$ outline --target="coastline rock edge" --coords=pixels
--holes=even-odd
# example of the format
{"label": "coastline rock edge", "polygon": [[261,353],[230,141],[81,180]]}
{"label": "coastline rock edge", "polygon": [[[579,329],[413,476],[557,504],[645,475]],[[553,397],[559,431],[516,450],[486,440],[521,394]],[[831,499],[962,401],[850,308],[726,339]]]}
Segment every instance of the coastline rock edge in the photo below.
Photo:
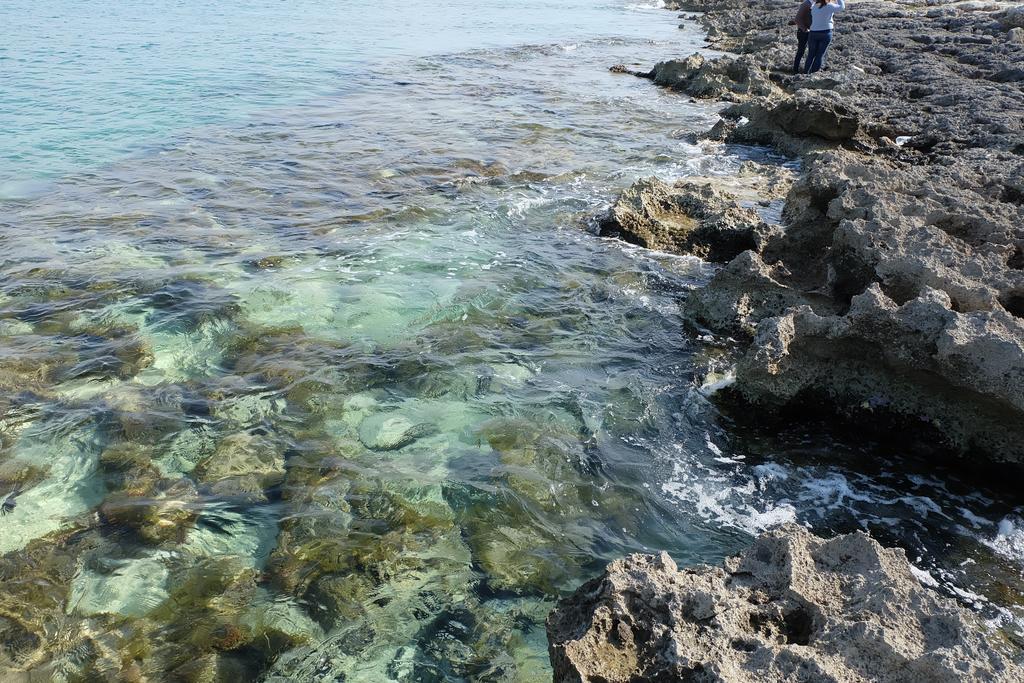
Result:
{"label": "coastline rock edge", "polygon": [[[828,406],[834,414],[864,425],[898,423],[937,437],[941,450],[1006,466],[1024,467],[1024,116],[1024,78],[1007,65],[1024,63],[1024,44],[1013,39],[1021,13],[1000,3],[911,2],[859,2],[842,13],[826,69],[814,75],[791,75],[795,39],[788,25],[793,3],[771,0],[756,7],[736,0],[673,0],[668,8],[697,13],[713,48],[737,54],[710,59],[693,57],[657,65],[646,77],[688,94],[731,101],[712,130],[695,136],[698,142],[766,145],[801,159],[802,171],[786,197],[781,224],[759,232],[759,239],[744,254],[717,254],[728,264],[682,303],[685,318],[695,329],[739,338],[746,347],[736,367],[736,384],[717,399],[756,406],[758,415],[779,414],[806,406]],[[689,244],[663,240],[652,248],[709,257]]]}
{"label": "coastline rock edge", "polygon": [[934,683],[1007,682],[1024,680],[1024,670],[1007,656],[1013,646],[1003,647],[968,610],[922,586],[902,550],[885,548],[860,531],[825,540],[792,523],[763,535],[721,567],[701,566],[679,570],[668,554],[629,556],[611,563],[603,573],[560,602],[547,619],[549,650],[556,683],[638,683],[642,681],[727,681],[731,683],[762,683],[768,681],[814,681],[896,683],[925,680]]}

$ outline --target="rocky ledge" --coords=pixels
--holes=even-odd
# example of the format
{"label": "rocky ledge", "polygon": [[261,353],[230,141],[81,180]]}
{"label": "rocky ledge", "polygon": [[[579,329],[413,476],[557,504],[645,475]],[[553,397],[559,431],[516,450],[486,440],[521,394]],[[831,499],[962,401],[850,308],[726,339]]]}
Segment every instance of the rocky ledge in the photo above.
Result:
{"label": "rocky ledge", "polygon": [[[694,291],[683,306],[689,323],[700,332],[711,331],[742,342],[733,386],[718,395],[721,401],[758,406],[758,417],[825,407],[860,424],[900,425],[902,433],[943,444],[955,455],[979,455],[992,462],[1024,464],[1024,69],[1024,15],[1019,7],[1000,2],[856,2],[840,15],[826,70],[810,76],[791,74],[795,38],[788,22],[795,9],[789,0],[755,3],[733,0],[680,0],[672,9],[704,13],[683,18],[702,23],[714,48],[735,53],[715,60],[695,57],[661,63],[648,72],[631,72],[689,95],[731,101],[715,128],[694,137],[707,143],[765,144],[801,159],[803,170],[787,195],[781,225],[768,230],[756,217],[731,211],[728,221],[710,219],[693,206],[694,191],[645,180],[629,190],[601,225],[643,245],[720,260],[725,264],[708,286]],[[710,197],[711,213],[722,217],[722,198]]]}
{"label": "rocky ledge", "polygon": [[760,219],[756,211],[740,207],[733,196],[711,185],[681,181],[670,185],[655,178],[639,180],[622,194],[605,216],[599,220],[599,231],[602,236],[614,236],[650,249],[691,254],[715,261],[727,260],[747,250],[760,248],[773,233],[773,228]]}
{"label": "rocky ledge", "polygon": [[732,683],[762,683],[768,681],[888,682],[927,681],[934,683],[1024,681],[1024,670],[1006,655],[996,634],[986,631],[971,612],[921,586],[902,549],[886,549],[861,532],[824,540],[793,524],[763,535],[739,555],[726,560],[723,567],[702,566],[679,570],[668,555],[633,555],[612,563],[603,575],[587,583],[558,605],[547,621],[549,649],[556,683],[621,683],[645,681],[726,681]]}

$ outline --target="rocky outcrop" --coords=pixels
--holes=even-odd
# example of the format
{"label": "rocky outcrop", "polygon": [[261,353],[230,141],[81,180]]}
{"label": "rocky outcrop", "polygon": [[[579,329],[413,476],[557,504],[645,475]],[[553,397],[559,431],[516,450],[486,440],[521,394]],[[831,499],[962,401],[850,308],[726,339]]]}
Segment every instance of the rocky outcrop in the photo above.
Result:
{"label": "rocky outcrop", "polygon": [[[826,69],[811,76],[791,76],[792,36],[779,30],[790,18],[793,3],[773,0],[765,5],[687,0],[679,8],[699,11],[713,47],[741,53],[705,63],[691,58],[654,67],[652,79],[687,91],[698,72],[731,78],[737,64],[744,65],[733,86],[719,84],[712,91],[745,94],[722,112],[722,121],[697,139],[772,146],[802,159],[802,172],[787,196],[781,227],[735,258],[683,304],[686,317],[693,326],[749,341],[736,367],[736,385],[718,396],[757,405],[759,414],[810,405],[860,419],[867,410],[870,423],[889,424],[892,420],[924,427],[955,454],[979,453],[996,462],[1024,463],[1024,289],[1024,88],[1013,72],[1024,59],[1024,48],[1009,33],[1019,28],[1016,8],[997,3],[860,3],[844,11]],[[774,89],[762,95],[747,85],[771,80]]]}
{"label": "rocky outcrop", "polygon": [[717,59],[707,59],[698,52],[683,59],[660,62],[648,72],[637,72],[618,64],[610,69],[617,73],[626,73],[653,80],[655,84],[683,92],[695,98],[724,100],[740,102],[753,97],[769,96],[776,90],[765,71],[748,58],[742,57],[737,58],[725,57]]}
{"label": "rocky outcrop", "polygon": [[738,256],[717,272],[708,286],[692,293],[684,305],[684,310],[691,320],[701,326],[731,335],[753,337],[759,322],[769,317],[781,315],[790,308],[803,302],[803,297],[779,281],[782,274],[766,264],[755,251],[747,251]]}
{"label": "rocky outcrop", "polygon": [[722,112],[726,120],[742,120],[744,124],[733,127],[727,136],[730,141],[770,145],[789,152],[799,153],[820,147],[824,143],[840,143],[852,140],[860,129],[859,114],[836,93],[831,90],[799,90],[791,97],[763,102],[735,105]]}
{"label": "rocky outcrop", "polygon": [[855,298],[847,314],[840,316],[819,316],[806,306],[792,309],[782,316],[761,321],[753,346],[738,364],[736,387],[746,400],[761,406],[806,401],[818,402],[822,398],[849,411],[876,411],[911,417],[928,430],[943,434],[948,443],[962,452],[987,452],[997,462],[1018,452],[1024,436],[1024,422],[1018,418],[1024,409],[1024,349],[1012,317],[1001,311],[952,312],[948,294],[930,289],[899,307],[875,283]]}
{"label": "rocky outcrop", "polygon": [[620,683],[644,681],[718,681],[737,683],[796,680],[888,683],[919,682],[1024,681],[1024,670],[1011,660],[1012,646],[986,631],[971,612],[921,586],[902,549],[886,549],[860,531],[826,541],[793,524],[766,534],[721,567],[702,566],[680,570],[668,555],[633,555],[611,563],[604,573],[561,601],[547,620],[549,651],[556,683]]}
{"label": "rocky outcrop", "polygon": [[756,211],[740,207],[732,196],[708,184],[680,182],[670,185],[654,177],[637,181],[621,195],[605,216],[600,219],[598,227],[601,236],[612,236],[655,250],[691,254],[715,261],[726,261],[747,250],[758,248],[772,233],[772,229],[760,219]]}
{"label": "rocky outcrop", "polygon": [[1014,6],[1007,9],[1001,18],[1001,22],[1003,26],[1009,29],[1018,28],[1024,28],[1024,7],[1020,6]]}

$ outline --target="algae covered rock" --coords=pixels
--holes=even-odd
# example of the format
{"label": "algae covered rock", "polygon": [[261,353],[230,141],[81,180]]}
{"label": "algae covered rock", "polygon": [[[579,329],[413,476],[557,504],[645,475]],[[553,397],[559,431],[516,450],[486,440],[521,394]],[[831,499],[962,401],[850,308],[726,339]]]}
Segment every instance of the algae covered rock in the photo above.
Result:
{"label": "algae covered rock", "polygon": [[151,459],[153,448],[128,442],[115,442],[107,446],[99,456],[98,468],[106,483],[107,494],[98,509],[100,519],[107,525],[134,533],[138,541],[149,544],[158,544],[168,541],[182,542],[196,517],[197,501],[196,487],[189,478],[163,478]]}
{"label": "algae covered rock", "polygon": [[322,635],[317,626],[296,611],[273,601],[257,583],[258,573],[232,557],[201,558],[172,577],[169,597],[148,615],[153,624],[159,624],[158,630],[149,634],[151,649],[145,662],[152,671],[188,669],[195,663],[208,675],[216,674],[211,680],[253,680],[271,662],[284,651]]}
{"label": "algae covered rock", "polygon": [[586,447],[589,437],[582,425],[567,415],[551,420],[528,414],[518,418],[506,417],[489,419],[477,428],[478,437],[492,452],[467,454],[449,463],[454,475],[444,485],[445,499],[454,512],[473,559],[474,567],[482,572],[487,589],[499,594],[548,595],[558,591],[592,557],[592,544],[597,543],[595,528],[602,523],[613,529],[636,528],[636,500],[627,489],[597,481],[588,471],[589,461]]}
{"label": "algae covered rock", "polygon": [[445,498],[454,510],[459,527],[472,554],[473,565],[481,572],[489,589],[500,594],[531,595],[550,594],[578,568],[578,560],[571,545],[537,519],[544,516],[543,509],[535,512],[528,508],[529,495],[521,497],[496,482],[487,486],[462,483],[446,483],[444,488]]}
{"label": "algae covered rock", "polygon": [[444,486],[445,499],[454,511],[476,566],[483,574],[490,591],[523,595],[550,594],[577,570],[584,554],[577,545],[586,535],[583,523],[576,530],[581,536],[571,538],[557,530],[571,525],[574,519],[590,519],[594,514],[592,500],[596,497],[612,501],[613,496],[598,494],[575,465],[583,460],[578,435],[572,434],[564,425],[544,423],[538,420],[495,418],[479,426],[480,437],[494,452],[463,457],[452,463],[452,467],[467,474],[463,481],[446,482]]}
{"label": "algae covered rock", "polygon": [[217,482],[228,479],[250,478],[262,488],[275,485],[284,479],[284,458],[279,445],[269,435],[247,432],[242,432],[227,436],[218,443],[214,453],[197,463],[193,474],[201,482]]}
{"label": "algae covered rock", "polygon": [[605,683],[672,680],[722,680],[740,683],[793,680],[872,682],[932,681],[939,683],[1024,680],[1024,670],[997,648],[973,613],[921,586],[902,550],[884,548],[861,532],[824,540],[794,524],[765,534],[722,567],[703,566],[679,570],[668,555],[633,555],[611,563],[603,574],[580,587],[574,594],[562,600],[548,618],[549,652],[557,683]]}
{"label": "algae covered rock", "polygon": [[[297,325],[279,327],[253,326],[242,326],[240,334],[231,339],[225,351],[226,364],[250,386],[263,384],[282,390],[290,402],[310,408],[307,404],[322,393],[339,391],[348,387],[353,391],[364,390],[377,375],[379,368],[359,360],[361,353],[338,341],[314,337]],[[338,368],[344,368],[344,373],[338,372]]]}
{"label": "algae covered rock", "polygon": [[3,339],[4,354],[0,359],[0,388],[11,394],[23,391],[45,391],[71,371],[79,361],[79,355],[67,344],[53,343],[52,338],[43,335],[26,334]]}
{"label": "algae covered rock", "polygon": [[203,324],[235,317],[241,310],[235,295],[212,282],[196,278],[183,278],[167,281],[143,298],[146,313],[150,323],[167,329],[191,331]]}
{"label": "algae covered rock", "polygon": [[141,385],[127,383],[117,385],[101,396],[111,414],[112,419],[113,435],[125,441],[148,445],[155,445],[165,438],[187,426],[189,418],[186,412],[187,405],[184,394],[175,386],[146,387]]}
{"label": "algae covered rock", "polygon": [[96,548],[99,542],[96,536],[77,528],[34,540],[18,551],[0,555],[0,601],[0,679],[9,672],[23,671],[24,667],[43,662],[51,655],[52,634],[69,627],[73,632],[77,625],[75,618],[64,614],[71,582],[80,570],[81,558]]}
{"label": "algae covered rock", "polygon": [[160,478],[160,474],[153,465],[151,449],[145,446],[128,442],[114,442],[106,447],[100,454],[98,462],[99,471],[103,474],[108,491],[124,492],[129,495],[145,495],[153,489]]}
{"label": "algae covered rock", "polygon": [[410,680],[540,681],[549,678],[549,673],[537,666],[531,670],[530,663],[524,660],[526,645],[522,632],[525,624],[542,622],[543,614],[533,614],[529,608],[513,607],[499,601],[480,602],[471,598],[463,604],[438,614],[424,626],[416,636],[417,650],[412,659]]}
{"label": "algae covered rock", "polygon": [[694,255],[714,261],[727,261],[743,251],[756,248],[771,231],[754,210],[739,207],[732,196],[709,185],[681,181],[671,185],[656,178],[640,179],[622,193],[610,210],[599,222],[600,235],[617,236],[629,242],[652,249]]}
{"label": "algae covered rock", "polygon": [[320,623],[330,626],[345,615],[359,613],[362,598],[385,582],[399,579],[411,572],[425,571],[438,564],[459,563],[457,531],[452,513],[440,498],[414,483],[371,479],[350,481],[345,471],[327,471],[319,483],[313,483],[289,495],[288,519],[284,520],[268,568],[268,574],[278,586],[295,594],[317,596],[310,604],[319,606],[309,614]]}
{"label": "algae covered rock", "polygon": [[99,507],[100,518],[107,524],[133,530],[143,542],[156,544],[171,540],[182,541],[196,516],[195,511],[189,505],[189,499],[175,496],[171,490],[171,496],[164,492],[162,497],[150,497],[134,496],[123,493],[110,494]]}

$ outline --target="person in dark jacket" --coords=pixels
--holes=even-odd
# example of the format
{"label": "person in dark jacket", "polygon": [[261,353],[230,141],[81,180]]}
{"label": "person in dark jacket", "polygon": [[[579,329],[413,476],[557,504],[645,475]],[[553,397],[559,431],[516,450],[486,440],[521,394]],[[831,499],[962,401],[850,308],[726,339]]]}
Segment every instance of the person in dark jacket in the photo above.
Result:
{"label": "person in dark jacket", "polygon": [[801,63],[807,44],[811,22],[811,8],[812,0],[801,0],[800,6],[794,19],[790,23],[796,25],[797,31],[797,45],[798,47],[794,62],[793,73],[796,74],[801,71]]}

